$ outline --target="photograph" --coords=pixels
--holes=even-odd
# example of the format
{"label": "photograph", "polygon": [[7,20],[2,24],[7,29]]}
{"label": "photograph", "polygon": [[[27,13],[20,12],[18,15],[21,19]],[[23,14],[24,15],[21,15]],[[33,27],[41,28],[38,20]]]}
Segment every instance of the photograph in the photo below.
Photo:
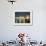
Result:
{"label": "photograph", "polygon": [[15,14],[15,24],[18,25],[32,25],[32,12],[28,11],[16,11]]}
{"label": "photograph", "polygon": [[30,23],[30,12],[16,12],[15,15],[16,13],[15,18],[15,23]]}

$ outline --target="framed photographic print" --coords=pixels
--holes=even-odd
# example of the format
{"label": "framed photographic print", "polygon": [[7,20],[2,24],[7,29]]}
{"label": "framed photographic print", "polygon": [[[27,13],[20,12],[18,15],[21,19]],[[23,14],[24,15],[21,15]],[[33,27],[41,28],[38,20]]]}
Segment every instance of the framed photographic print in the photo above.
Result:
{"label": "framed photographic print", "polygon": [[32,25],[32,11],[30,10],[31,11],[27,10],[16,10],[15,13],[15,23],[14,21],[15,25]]}

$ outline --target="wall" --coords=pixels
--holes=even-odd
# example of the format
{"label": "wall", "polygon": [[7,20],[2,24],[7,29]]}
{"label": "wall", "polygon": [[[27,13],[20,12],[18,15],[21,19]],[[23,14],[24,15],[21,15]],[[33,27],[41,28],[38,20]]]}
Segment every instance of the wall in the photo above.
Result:
{"label": "wall", "polygon": [[[9,2],[6,0],[0,0],[0,40],[12,40],[10,39],[15,40],[15,38],[16,38],[18,33],[21,32],[25,32],[31,35],[30,37],[34,40],[41,41],[39,40],[44,40],[42,41],[46,40],[46,35],[45,37],[46,33],[46,20],[45,22],[46,18],[46,0],[17,0],[16,3],[13,4],[13,5]],[[16,9],[17,10],[33,10],[33,25],[31,26],[15,26],[13,20],[14,22],[14,17]]]}

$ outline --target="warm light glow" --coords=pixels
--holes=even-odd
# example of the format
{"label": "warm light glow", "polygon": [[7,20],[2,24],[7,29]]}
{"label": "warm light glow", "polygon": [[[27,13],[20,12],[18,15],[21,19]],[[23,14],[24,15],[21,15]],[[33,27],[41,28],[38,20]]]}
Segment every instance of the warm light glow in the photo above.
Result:
{"label": "warm light glow", "polygon": [[29,16],[26,16],[26,19],[29,19]]}

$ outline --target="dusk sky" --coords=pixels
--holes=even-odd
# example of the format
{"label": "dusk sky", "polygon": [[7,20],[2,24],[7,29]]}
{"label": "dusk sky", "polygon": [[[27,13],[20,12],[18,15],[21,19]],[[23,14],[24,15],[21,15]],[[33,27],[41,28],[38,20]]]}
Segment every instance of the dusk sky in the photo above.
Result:
{"label": "dusk sky", "polygon": [[24,16],[29,15],[30,17],[30,12],[15,12],[15,16]]}

